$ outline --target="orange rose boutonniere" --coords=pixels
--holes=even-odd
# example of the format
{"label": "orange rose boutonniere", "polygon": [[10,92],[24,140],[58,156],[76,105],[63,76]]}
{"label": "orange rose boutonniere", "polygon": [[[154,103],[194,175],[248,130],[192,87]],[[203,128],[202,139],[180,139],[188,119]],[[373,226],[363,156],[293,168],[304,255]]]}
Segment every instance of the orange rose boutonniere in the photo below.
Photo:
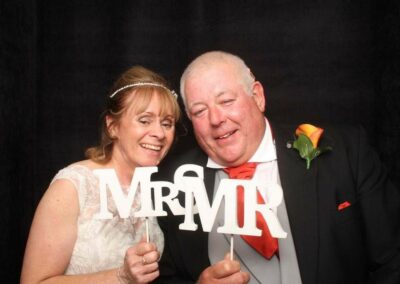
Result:
{"label": "orange rose boutonniere", "polygon": [[318,145],[319,140],[324,130],[322,128],[316,127],[310,124],[301,124],[296,130],[295,135],[296,133],[297,138],[291,146],[299,151],[301,158],[306,159],[307,169],[309,169],[312,160],[324,152],[332,150],[332,147],[327,147],[319,148]]}

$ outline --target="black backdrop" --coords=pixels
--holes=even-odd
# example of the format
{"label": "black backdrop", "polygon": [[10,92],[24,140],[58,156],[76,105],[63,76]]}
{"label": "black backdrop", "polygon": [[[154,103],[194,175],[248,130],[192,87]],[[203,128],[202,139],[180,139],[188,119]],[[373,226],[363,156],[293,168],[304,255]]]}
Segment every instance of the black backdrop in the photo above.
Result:
{"label": "black backdrop", "polygon": [[[400,104],[399,99],[400,77],[399,63],[400,39],[400,4],[395,0],[380,1],[370,0],[302,0],[224,1],[176,0],[110,1],[2,0],[0,4],[1,67],[0,72],[0,155],[1,159],[0,188],[0,268],[3,283],[17,283],[27,235],[35,207],[53,175],[62,167],[83,157],[83,150],[98,140],[98,119],[108,88],[117,75],[133,64],[141,64],[162,73],[177,90],[179,77],[184,67],[197,55],[207,50],[220,49],[238,54],[249,64],[257,78],[263,83],[267,94],[267,115],[281,122],[347,123],[364,125],[374,146],[387,166],[394,181],[400,186]],[[181,148],[192,147],[191,128],[188,135],[180,138]]]}

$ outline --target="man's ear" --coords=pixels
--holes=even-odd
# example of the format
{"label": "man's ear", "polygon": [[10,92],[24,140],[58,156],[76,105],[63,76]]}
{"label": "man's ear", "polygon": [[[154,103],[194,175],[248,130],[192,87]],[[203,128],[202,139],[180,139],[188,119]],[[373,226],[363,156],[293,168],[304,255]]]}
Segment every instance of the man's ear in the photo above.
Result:
{"label": "man's ear", "polygon": [[253,97],[256,103],[256,104],[261,112],[264,112],[266,107],[266,100],[263,87],[261,83],[259,81],[255,81],[253,84],[252,89]]}

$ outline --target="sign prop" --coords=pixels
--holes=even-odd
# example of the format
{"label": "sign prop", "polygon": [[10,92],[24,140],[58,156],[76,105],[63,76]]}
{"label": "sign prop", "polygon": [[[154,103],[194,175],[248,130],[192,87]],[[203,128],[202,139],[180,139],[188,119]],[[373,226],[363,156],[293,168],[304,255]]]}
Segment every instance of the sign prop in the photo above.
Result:
{"label": "sign prop", "polygon": [[[136,168],[127,194],[124,193],[118,181],[117,175],[113,169],[99,169],[92,171],[99,178],[100,196],[100,211],[94,215],[96,219],[110,219],[114,216],[108,209],[107,204],[108,200],[107,189],[110,192],[121,218],[129,218],[131,209],[137,189],[141,188],[141,209],[133,213],[135,217],[156,217],[166,216],[167,212],[163,208],[163,203],[169,207],[173,215],[184,215],[184,221],[179,226],[179,230],[197,230],[198,226],[194,221],[193,214],[199,214],[203,231],[210,232],[213,226],[220,205],[223,199],[225,206],[223,226],[217,228],[217,233],[260,236],[262,231],[256,227],[256,212],[261,213],[265,220],[273,237],[278,238],[286,238],[287,234],[281,226],[276,214],[276,209],[282,201],[283,195],[282,188],[277,184],[270,184],[261,186],[266,191],[268,203],[262,204],[257,204],[257,186],[252,180],[226,179],[221,180],[211,205],[204,183],[203,167],[192,164],[186,164],[179,167],[174,174],[174,182],[162,181],[151,181],[151,175],[157,172],[157,167],[140,167]],[[239,184],[245,188],[244,221],[243,226],[239,228],[237,220],[236,189]],[[185,195],[185,208],[180,204],[177,195],[182,191]],[[163,195],[163,188],[169,188],[169,195]],[[231,238],[231,258],[233,250],[233,238]],[[148,224],[146,219],[146,232],[148,241]],[[191,176],[186,175],[191,172]]]}

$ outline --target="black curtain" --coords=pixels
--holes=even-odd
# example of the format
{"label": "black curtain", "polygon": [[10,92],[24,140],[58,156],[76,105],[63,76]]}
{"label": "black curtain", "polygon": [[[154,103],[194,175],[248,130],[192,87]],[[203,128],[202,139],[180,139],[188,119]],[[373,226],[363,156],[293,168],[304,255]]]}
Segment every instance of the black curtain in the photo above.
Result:
{"label": "black curtain", "polygon": [[[0,155],[1,159],[0,190],[0,261],[0,278],[5,283],[18,283],[24,248],[33,214],[39,200],[52,178],[60,168],[83,158],[83,150],[97,141],[99,118],[107,91],[116,76],[131,65],[140,64],[164,75],[177,91],[180,74],[184,68],[194,57],[207,50],[226,50],[242,57],[265,87],[267,99],[267,116],[279,122],[361,124],[366,128],[372,143],[385,163],[394,182],[400,185],[400,104],[399,100],[400,80],[399,59],[400,45],[400,3],[396,0],[325,0],[200,1],[158,0],[115,1],[3,0],[0,4],[0,50],[1,54],[0,83]],[[194,142],[188,125],[188,135],[180,137],[180,149],[191,147]]]}

